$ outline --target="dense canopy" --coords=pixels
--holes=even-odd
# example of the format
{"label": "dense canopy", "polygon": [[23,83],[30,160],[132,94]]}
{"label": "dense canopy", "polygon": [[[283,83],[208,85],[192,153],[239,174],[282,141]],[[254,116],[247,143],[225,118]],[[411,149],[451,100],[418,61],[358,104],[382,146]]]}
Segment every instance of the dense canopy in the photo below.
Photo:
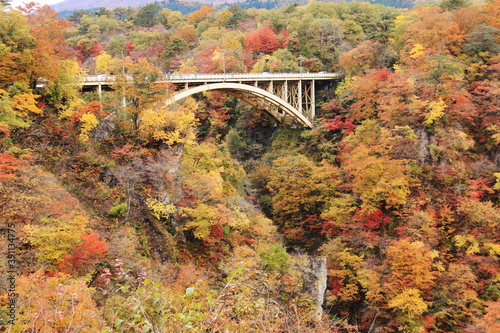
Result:
{"label": "dense canopy", "polygon": [[[401,9],[363,2],[316,2],[265,9],[244,8],[236,4],[219,8],[205,5],[187,15],[154,2],[141,7],[74,11],[64,19],[47,6],[31,4],[15,9],[5,1],[0,2],[0,229],[0,272],[0,332],[499,332],[500,312],[500,1],[473,2],[445,0]],[[174,86],[163,81],[164,73],[220,73],[225,72],[335,72],[343,75],[338,84],[317,92],[318,107],[313,129],[302,129],[285,120],[279,127],[264,112],[222,92],[206,92],[169,107],[165,102],[174,92]],[[322,313],[316,313],[315,275],[311,257],[326,257],[327,276]],[[114,75],[113,90],[83,92],[79,83],[84,75]]]}

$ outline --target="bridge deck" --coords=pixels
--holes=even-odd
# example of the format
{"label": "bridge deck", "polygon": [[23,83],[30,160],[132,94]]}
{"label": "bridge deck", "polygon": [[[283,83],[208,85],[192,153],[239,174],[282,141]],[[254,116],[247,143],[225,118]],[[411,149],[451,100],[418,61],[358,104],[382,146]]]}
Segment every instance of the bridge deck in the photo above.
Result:
{"label": "bridge deck", "polygon": [[[257,81],[283,81],[306,80],[337,80],[341,76],[337,73],[316,72],[317,73],[304,72],[302,73],[227,73],[203,74],[199,73],[187,74],[165,74],[165,81],[174,83],[217,82],[234,82]],[[86,76],[81,85],[89,85],[110,84],[115,81],[115,76],[111,75],[102,74],[100,75],[94,75]]]}

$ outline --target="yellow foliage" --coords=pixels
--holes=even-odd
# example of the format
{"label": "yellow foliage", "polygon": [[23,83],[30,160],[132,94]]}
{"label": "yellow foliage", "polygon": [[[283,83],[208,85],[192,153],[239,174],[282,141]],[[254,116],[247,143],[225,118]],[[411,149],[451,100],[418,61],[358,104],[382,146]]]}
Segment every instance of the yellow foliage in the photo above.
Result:
{"label": "yellow foliage", "polygon": [[458,247],[465,247],[467,248],[466,253],[468,254],[472,254],[479,253],[480,251],[479,243],[473,236],[469,235],[464,236],[460,235],[456,235],[453,239],[455,241],[455,245]]}
{"label": "yellow foliage", "polygon": [[212,170],[208,171],[204,170],[200,170],[199,172],[193,173],[188,176],[184,181],[185,186],[193,191],[194,196],[201,202],[216,202],[220,201],[223,197],[224,187],[224,181],[222,177],[221,173],[216,170]]}
{"label": "yellow foliage", "polygon": [[468,199],[470,200],[462,200],[458,209],[461,213],[465,214],[466,218],[466,222],[471,225],[479,226],[485,228],[497,228],[499,224],[500,218],[500,208],[494,205],[492,201],[478,201]]}
{"label": "yellow foliage", "polygon": [[34,99],[39,96],[27,93],[11,97],[7,91],[0,89],[0,111],[1,109],[0,118],[1,118],[0,125],[10,128],[27,128],[30,126],[29,119],[29,113],[40,113],[41,111],[36,107]]}
{"label": "yellow foliage", "polygon": [[51,219],[43,219],[44,225],[25,225],[22,229],[25,234],[24,238],[33,246],[36,248],[38,260],[41,263],[55,265],[59,263],[65,254],[81,241],[80,234],[90,231],[87,227],[88,220],[79,214],[71,220]]}
{"label": "yellow foliage", "polygon": [[372,303],[381,303],[385,301],[386,286],[382,278],[381,273],[371,269],[359,269],[357,272],[359,277],[359,281],[365,292],[367,300]]}
{"label": "yellow foliage", "polygon": [[242,166],[234,162],[228,152],[223,152],[214,145],[207,143],[198,145],[193,143],[185,146],[185,153],[183,157],[181,169],[184,184],[193,191],[194,196],[201,202],[219,202],[224,198],[233,196],[241,189],[244,172]]}
{"label": "yellow foliage", "polygon": [[343,302],[347,302],[359,300],[359,294],[360,290],[358,285],[353,283],[347,283],[344,287],[339,290],[336,296]]}
{"label": "yellow foliage", "polygon": [[170,145],[186,143],[193,140],[195,137],[193,129],[196,123],[194,110],[187,108],[180,108],[171,110],[167,109],[148,108],[140,114],[140,130],[144,136],[153,138],[155,140],[163,141],[165,144]]}
{"label": "yellow foliage", "polygon": [[389,207],[396,207],[405,204],[411,187],[415,181],[408,174],[410,170],[407,161],[402,159],[393,159],[390,153],[390,143],[394,136],[391,131],[380,126],[376,120],[365,120],[356,129],[355,133],[350,134],[344,141],[349,147],[349,153],[345,155],[346,162],[344,170],[352,177],[352,188],[354,193],[359,194],[364,205],[370,210],[380,209],[384,206]]}
{"label": "yellow foliage", "polygon": [[191,58],[187,58],[189,59],[181,60],[180,64],[179,69],[176,73],[183,73],[187,74],[191,73],[195,73],[199,71],[199,69],[195,61],[195,59]]}
{"label": "yellow foliage", "polygon": [[492,132],[492,137],[495,143],[500,144],[500,125],[491,125],[487,127],[487,130],[491,132]]}
{"label": "yellow foliage", "polygon": [[340,194],[340,197],[336,197],[331,199],[328,203],[328,208],[321,214],[322,218],[328,219],[333,222],[334,225],[341,228],[349,223],[351,218],[356,210],[357,208],[355,199],[351,196],[347,194]]}
{"label": "yellow foliage", "polygon": [[496,178],[496,182],[493,187],[493,189],[498,190],[500,190],[500,173],[494,173],[494,175]]}
{"label": "yellow foliage", "polygon": [[36,98],[41,96],[29,93],[24,93],[19,95],[15,95],[11,104],[11,107],[22,117],[27,117],[30,113],[41,114],[43,111],[36,106]]}
{"label": "yellow foliage", "polygon": [[428,306],[426,302],[422,298],[420,294],[420,290],[413,288],[403,290],[403,292],[397,295],[391,300],[388,303],[388,307],[396,309],[402,311],[405,315],[411,318],[415,318],[421,315],[427,310]]}
{"label": "yellow foliage", "polygon": [[85,73],[80,68],[76,60],[69,59],[61,61],[59,76],[59,81],[51,82],[47,85],[47,91],[56,91],[58,98],[53,100],[54,106],[59,112],[61,118],[67,117],[71,115],[77,107],[84,104],[84,100],[80,98],[80,87],[79,83],[83,78]]}
{"label": "yellow foliage", "polygon": [[99,73],[109,73],[111,69],[111,65],[113,58],[112,56],[106,53],[101,53],[101,54],[97,56],[95,60],[96,66],[96,68]]}
{"label": "yellow foliage", "polygon": [[406,175],[408,168],[403,161],[393,160],[386,157],[380,157],[373,154],[373,149],[361,143],[355,151],[350,154],[349,159],[350,163],[345,168],[353,177],[353,191],[359,194],[364,204],[375,209],[380,208],[384,203],[389,207],[393,207],[405,204],[410,191],[411,178]]}
{"label": "yellow foliage", "polygon": [[99,123],[99,122],[95,115],[91,113],[84,113],[80,119],[81,126],[80,131],[79,139],[82,141],[87,141],[89,140],[88,133],[94,129],[96,128]]}
{"label": "yellow foliage", "polygon": [[215,219],[217,215],[217,210],[215,207],[204,204],[200,204],[193,208],[182,208],[181,211],[183,215],[188,217],[189,221],[181,228],[184,230],[191,230],[196,238],[202,239],[210,235],[212,225],[215,225]]}
{"label": "yellow foliage", "polygon": [[167,218],[176,211],[176,207],[173,205],[165,205],[156,199],[152,198],[148,198],[147,200],[146,198],[146,204],[149,208],[150,212],[156,219],[160,220],[164,218]]}
{"label": "yellow foliage", "polygon": [[425,116],[424,124],[427,125],[431,125],[436,121],[440,119],[445,113],[446,106],[445,102],[441,99],[438,100],[425,103],[426,105],[427,112]]}
{"label": "yellow foliage", "polygon": [[420,44],[416,43],[414,47],[410,52],[410,57],[414,59],[419,57],[425,54],[424,47]]}
{"label": "yellow foliage", "polygon": [[246,35],[239,31],[235,31],[228,33],[226,32],[223,36],[221,46],[223,49],[230,50],[234,53],[234,50],[243,50],[245,37],[245,36]]}
{"label": "yellow foliage", "polygon": [[395,64],[394,66],[393,64],[393,69],[396,74],[403,73],[404,71],[404,70],[401,65]]}
{"label": "yellow foliage", "polygon": [[181,12],[179,11],[173,11],[167,8],[163,8],[160,13],[161,17],[161,21],[164,26],[168,29],[169,29],[183,20],[183,16]]}
{"label": "yellow foliage", "polygon": [[260,57],[253,66],[251,72],[254,73],[259,73],[264,71],[266,64],[276,61],[277,59],[275,56],[271,55],[264,55]]}
{"label": "yellow foliage", "polygon": [[249,215],[236,203],[228,205],[228,210],[227,215],[228,213],[229,219],[227,225],[231,226],[232,228],[240,230],[244,230],[248,228],[250,225],[251,221]]}
{"label": "yellow foliage", "polygon": [[228,11],[219,11],[217,17],[217,18],[214,23],[215,26],[224,26],[231,18],[234,14],[232,12]]}
{"label": "yellow foliage", "polygon": [[484,247],[487,248],[490,256],[500,256],[500,244],[490,243],[486,243],[485,242]]}
{"label": "yellow foliage", "polygon": [[244,269],[257,268],[262,261],[262,258],[258,255],[257,251],[247,245],[237,245],[232,251],[230,256],[229,256],[221,263],[220,268],[227,273],[228,273],[237,269]]}

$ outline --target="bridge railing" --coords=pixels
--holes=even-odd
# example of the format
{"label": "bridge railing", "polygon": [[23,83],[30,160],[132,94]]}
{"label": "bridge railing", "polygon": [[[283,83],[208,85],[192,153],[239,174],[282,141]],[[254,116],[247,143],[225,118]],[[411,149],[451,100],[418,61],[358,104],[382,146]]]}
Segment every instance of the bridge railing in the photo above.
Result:
{"label": "bridge railing", "polygon": [[[288,80],[311,79],[327,80],[336,79],[340,77],[339,73],[317,72],[287,73],[265,73],[222,73],[204,74],[200,73],[184,74],[164,74],[165,79],[168,81],[212,81],[235,80]],[[85,77],[83,84],[98,83],[112,83],[116,80],[114,75],[101,74],[99,75],[90,75]],[[133,79],[129,74],[128,79]]]}
{"label": "bridge railing", "polygon": [[226,79],[235,80],[268,80],[291,79],[309,78],[326,79],[338,78],[340,76],[336,73],[318,72],[288,73],[269,73],[265,72],[263,73],[223,73],[203,74],[199,73],[187,74],[166,74],[165,77],[169,80],[175,81],[176,80],[222,80]]}

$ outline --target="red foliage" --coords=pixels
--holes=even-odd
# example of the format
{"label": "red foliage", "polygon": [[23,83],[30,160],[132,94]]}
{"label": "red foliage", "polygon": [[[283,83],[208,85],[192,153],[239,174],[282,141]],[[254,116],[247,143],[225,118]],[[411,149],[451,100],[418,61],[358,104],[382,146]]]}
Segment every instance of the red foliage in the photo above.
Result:
{"label": "red foliage", "polygon": [[341,130],[344,134],[348,134],[353,133],[356,126],[350,119],[346,119],[344,116],[338,115],[331,119],[327,119],[323,121],[323,126],[327,129],[332,131]]}
{"label": "red foliage", "polygon": [[132,41],[128,41],[125,46],[125,53],[126,55],[130,55],[130,54],[134,49],[134,45],[133,47],[134,42]]}
{"label": "red foliage", "polygon": [[91,42],[87,40],[82,40],[78,42],[77,43],[74,47],[76,50],[77,59],[79,63],[83,63],[90,55],[91,57],[91,51],[95,44],[91,44]]}
{"label": "red foliage", "polygon": [[42,110],[46,107],[47,103],[43,100],[39,101],[38,100],[37,107]]}
{"label": "red foliage", "polygon": [[336,295],[340,290],[344,286],[341,280],[333,278],[330,278],[328,282],[330,291],[333,295]]}
{"label": "red foliage", "polygon": [[106,114],[102,107],[101,103],[100,103],[96,101],[93,101],[88,104],[87,105],[78,107],[76,111],[71,114],[70,120],[68,124],[72,130],[73,129],[75,125],[79,122],[82,116],[87,113],[91,113],[97,116],[105,116]]}
{"label": "red foliage", "polygon": [[364,212],[359,210],[355,213],[354,218],[360,221],[362,225],[371,229],[379,229],[386,225],[390,222],[390,220],[389,216],[385,215],[381,210],[377,210],[371,213],[367,214]]}
{"label": "red foliage", "polygon": [[422,320],[425,324],[425,328],[431,328],[435,321],[435,318],[429,315],[422,317]]}
{"label": "red foliage", "polygon": [[153,64],[157,64],[160,60],[162,52],[164,52],[165,48],[165,46],[161,44],[157,43],[152,43],[145,48],[143,49],[133,49],[129,54],[132,59],[133,60],[137,61],[142,58],[146,58],[149,62]]}
{"label": "red foliage", "polygon": [[266,27],[260,30],[250,32],[246,37],[245,44],[247,49],[252,51],[256,53],[271,53],[279,49],[287,46],[289,37],[288,34],[284,34],[282,31],[278,36],[271,28]]}
{"label": "red foliage", "polygon": [[212,226],[210,232],[210,237],[217,239],[222,239],[223,237],[223,233],[222,229],[218,226]]}
{"label": "red foliage", "polygon": [[257,242],[251,238],[246,236],[243,236],[241,240],[242,245],[244,243],[251,246],[252,245],[258,244],[257,243]]}
{"label": "red foliage", "polygon": [[208,105],[210,109],[209,112],[212,123],[214,127],[220,127],[224,125],[230,118],[230,114],[229,116],[230,109],[224,108],[227,98],[220,92],[213,92],[209,94],[207,99]]}
{"label": "red foliage", "polygon": [[93,232],[88,233],[80,235],[82,242],[74,247],[73,249],[66,254],[64,260],[58,266],[64,271],[68,271],[73,269],[77,269],[85,265],[93,264],[99,256],[108,251],[108,247],[105,242],[101,241],[97,235]]}
{"label": "red foliage", "polygon": [[127,144],[123,146],[115,149],[110,153],[111,157],[112,157],[117,160],[128,160],[132,154],[132,150],[134,149],[134,146],[129,144]]}
{"label": "red foliage", "polygon": [[393,73],[391,73],[385,68],[383,69],[379,69],[381,70],[377,71],[375,78],[379,81],[384,81]]}
{"label": "red foliage", "polygon": [[469,183],[470,192],[467,193],[467,196],[472,199],[478,201],[485,193],[486,192],[491,194],[495,192],[494,191],[489,185],[490,185],[490,181],[481,177],[477,180],[470,180]]}
{"label": "red foliage", "polygon": [[176,203],[176,206],[181,207],[190,207],[194,204],[196,200],[195,200],[191,198],[186,197],[184,198],[183,198]]}
{"label": "red foliage", "polygon": [[213,73],[217,71],[217,67],[215,62],[212,59],[217,46],[213,43],[200,47],[199,53],[197,59],[197,65],[199,69],[200,73]]}
{"label": "red foliage", "polygon": [[104,49],[101,43],[96,43],[91,47],[89,52],[90,54],[90,56],[95,57],[101,54],[104,50]]}

